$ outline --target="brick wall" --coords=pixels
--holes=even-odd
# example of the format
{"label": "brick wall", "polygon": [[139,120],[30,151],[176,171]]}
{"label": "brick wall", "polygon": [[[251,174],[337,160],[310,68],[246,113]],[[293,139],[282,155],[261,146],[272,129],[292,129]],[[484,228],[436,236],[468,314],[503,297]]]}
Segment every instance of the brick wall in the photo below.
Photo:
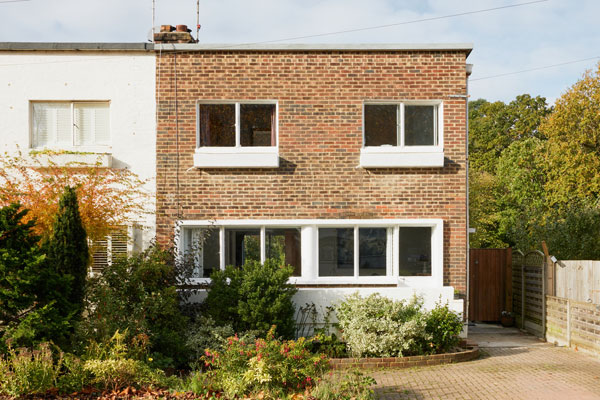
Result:
{"label": "brick wall", "polygon": [[[466,94],[466,53],[462,51],[209,51],[175,53],[163,51],[157,58],[157,240],[164,244],[172,237],[174,221],[179,219],[408,218],[440,218],[444,220],[444,285],[451,285],[464,293],[466,285],[466,142],[465,99],[450,96]],[[271,169],[191,169],[196,141],[196,100],[277,100],[279,104],[279,145],[280,167]],[[444,101],[444,136],[445,164],[443,168],[404,168],[370,169],[357,168],[362,140],[362,108],[364,100],[412,100],[433,99]]]}

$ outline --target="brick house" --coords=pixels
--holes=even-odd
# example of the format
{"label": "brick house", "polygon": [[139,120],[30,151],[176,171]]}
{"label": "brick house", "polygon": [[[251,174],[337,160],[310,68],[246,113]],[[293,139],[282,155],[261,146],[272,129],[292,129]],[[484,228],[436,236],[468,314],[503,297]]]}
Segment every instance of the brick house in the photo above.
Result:
{"label": "brick house", "polygon": [[197,255],[196,283],[206,283],[212,270],[229,265],[241,265],[248,259],[276,258],[295,267],[293,282],[300,288],[295,300],[299,306],[310,301],[322,306],[357,290],[365,295],[375,292],[394,298],[408,298],[414,293],[424,295],[426,307],[441,299],[462,313],[467,287],[467,138],[466,117],[469,44],[429,45],[265,45],[227,46],[162,42],[160,37],[154,44],[156,55],[156,102],[157,118],[156,163],[157,205],[156,230],[158,243],[166,243],[174,238],[183,252],[192,250],[199,237],[205,238]]}

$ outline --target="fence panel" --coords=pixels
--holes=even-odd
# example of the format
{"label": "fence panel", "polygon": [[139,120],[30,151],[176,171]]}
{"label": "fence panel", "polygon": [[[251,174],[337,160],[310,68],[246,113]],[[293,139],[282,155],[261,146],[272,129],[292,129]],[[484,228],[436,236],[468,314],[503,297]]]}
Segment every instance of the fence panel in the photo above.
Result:
{"label": "fence panel", "polygon": [[555,264],[555,283],[556,287],[555,294],[558,297],[566,298],[582,302],[588,302],[600,304],[600,261],[574,260],[568,261],[560,261]]}
{"label": "fence panel", "polygon": [[522,299],[523,295],[522,286],[522,271],[524,254],[521,251],[517,250],[512,252],[512,281],[513,303],[513,312],[516,316],[515,321],[519,328],[523,329],[523,323],[522,314],[523,304]]}
{"label": "fence panel", "polygon": [[543,252],[535,251],[530,252],[524,255],[519,251],[513,253],[513,309],[517,317],[516,320],[520,328],[528,331],[543,338],[545,330],[545,309],[546,305],[544,300],[545,296],[544,284],[545,280],[545,265]]}

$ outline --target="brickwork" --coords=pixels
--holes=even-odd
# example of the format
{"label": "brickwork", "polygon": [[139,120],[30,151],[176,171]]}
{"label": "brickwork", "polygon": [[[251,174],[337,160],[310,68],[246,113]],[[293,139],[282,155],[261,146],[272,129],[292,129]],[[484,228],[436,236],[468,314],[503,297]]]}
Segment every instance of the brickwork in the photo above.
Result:
{"label": "brickwork", "polygon": [[[165,243],[172,235],[176,219],[255,219],[424,218],[440,218],[444,220],[444,284],[453,286],[464,293],[466,285],[466,142],[465,99],[455,95],[466,95],[466,52],[460,51],[221,51],[163,52],[157,55],[157,234],[159,243]],[[280,167],[269,169],[193,169],[193,156],[196,143],[196,101],[201,100],[277,100],[279,105],[279,145]],[[370,169],[358,168],[362,137],[362,106],[366,100],[426,100],[443,100],[445,166],[441,168],[392,168]]]}

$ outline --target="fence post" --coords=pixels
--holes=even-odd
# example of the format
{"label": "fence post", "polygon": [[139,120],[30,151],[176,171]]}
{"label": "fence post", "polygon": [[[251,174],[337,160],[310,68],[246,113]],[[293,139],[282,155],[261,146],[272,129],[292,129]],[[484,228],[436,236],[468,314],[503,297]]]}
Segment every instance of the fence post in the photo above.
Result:
{"label": "fence post", "polygon": [[542,288],[542,319],[542,337],[545,341],[546,337],[546,317],[547,319],[546,310],[546,267],[548,263],[548,259],[545,259],[545,260],[542,266],[542,284],[541,282]]}
{"label": "fence post", "polygon": [[567,341],[568,347],[571,347],[571,300],[567,298]]}
{"label": "fence post", "polygon": [[521,280],[522,285],[521,292],[522,297],[521,302],[521,329],[525,330],[525,308],[526,310],[525,303],[525,287],[526,289],[525,280],[525,270],[524,259],[523,262],[521,266],[521,276],[522,282]]}

